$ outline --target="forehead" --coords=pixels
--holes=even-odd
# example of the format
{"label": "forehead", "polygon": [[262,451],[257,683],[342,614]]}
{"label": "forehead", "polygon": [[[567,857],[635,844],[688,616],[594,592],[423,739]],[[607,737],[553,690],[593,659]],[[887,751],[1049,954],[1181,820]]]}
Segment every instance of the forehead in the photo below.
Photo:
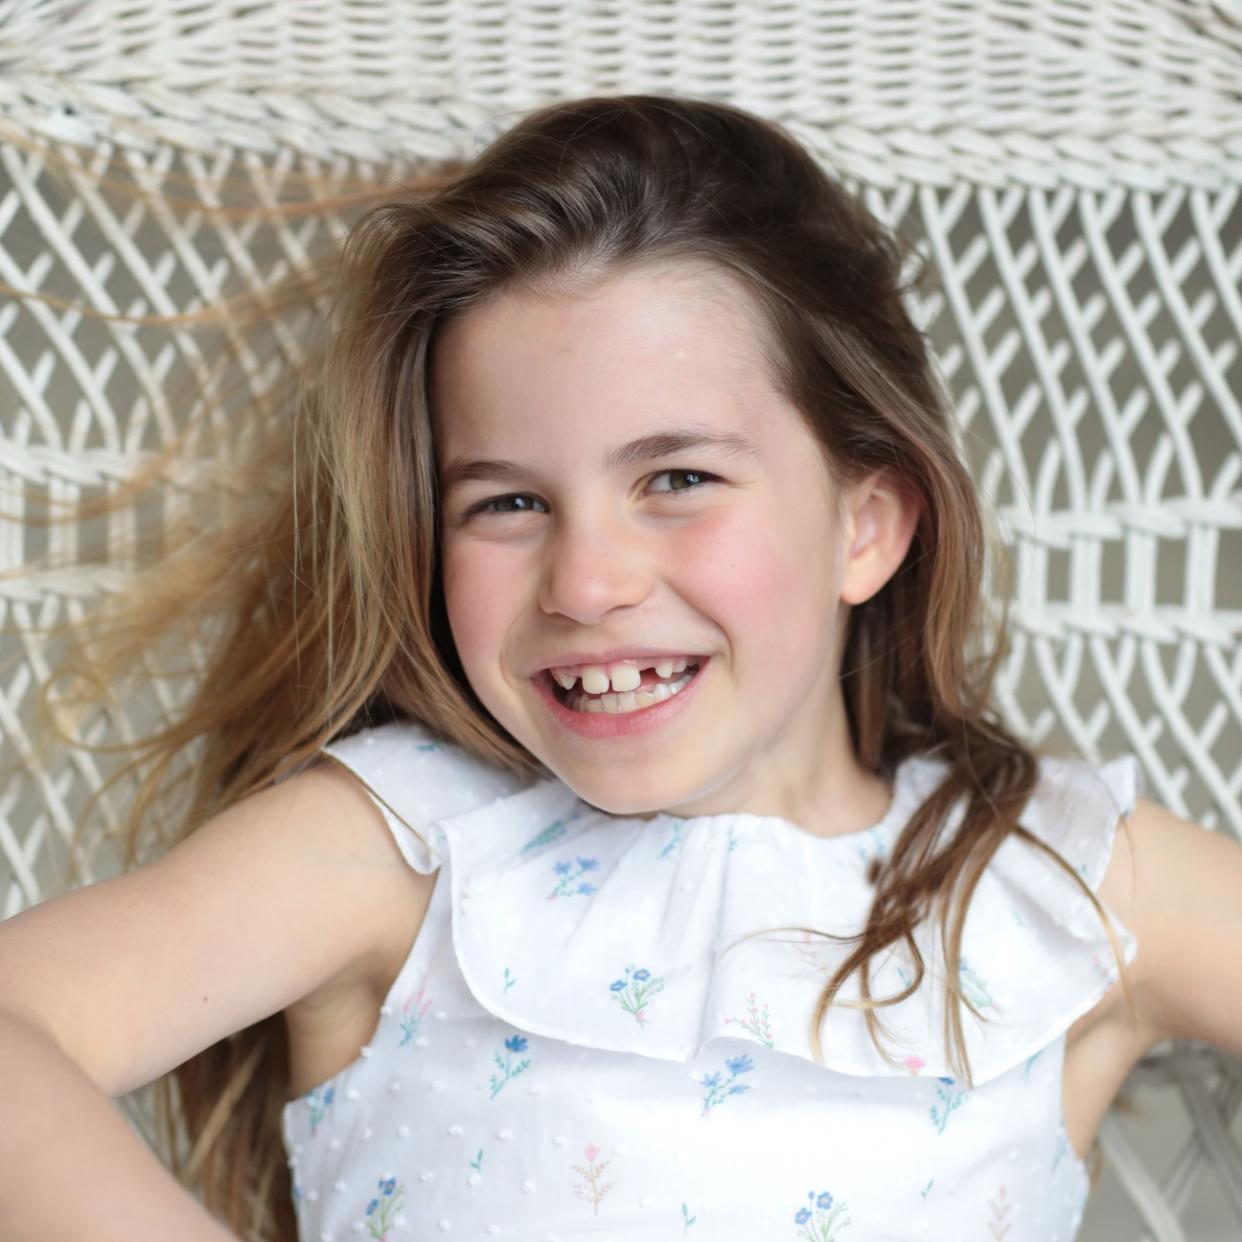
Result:
{"label": "forehead", "polygon": [[607,446],[666,425],[695,423],[760,434],[759,406],[777,400],[766,355],[767,338],[758,308],[737,280],[708,265],[683,263],[627,269],[609,274],[573,290],[504,292],[443,325],[434,344],[429,384],[437,461],[484,449],[524,457],[568,444]]}

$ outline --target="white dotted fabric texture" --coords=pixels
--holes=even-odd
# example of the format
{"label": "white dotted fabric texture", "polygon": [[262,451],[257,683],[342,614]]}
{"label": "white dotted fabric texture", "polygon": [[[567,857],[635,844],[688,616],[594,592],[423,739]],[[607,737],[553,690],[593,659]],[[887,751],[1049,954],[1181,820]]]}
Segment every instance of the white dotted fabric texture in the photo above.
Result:
{"label": "white dotted fabric texture", "polygon": [[[1065,1030],[1117,977],[1107,937],[1090,903],[1067,876],[1027,844],[1011,839],[991,863],[966,923],[961,984],[991,1025],[963,1015],[975,1085],[954,1078],[938,1045],[939,941],[921,942],[930,978],[914,997],[882,1012],[898,1066],[869,1051],[860,1011],[832,1007],[824,1027],[824,1065],[813,1062],[806,1026],[818,985],[845,947],[809,936],[760,937],[737,943],[739,932],[800,924],[840,933],[858,931],[869,899],[865,862],[890,847],[904,817],[937,776],[938,765],[920,758],[901,766],[889,812],[869,830],[822,838],[784,820],[746,813],[636,821],[602,814],[552,778],[525,787],[410,724],[390,723],[325,747],[371,789],[412,866],[439,873],[426,919],[356,1061],[286,1107],[283,1124],[302,1239],[459,1235],[547,1240],[709,1237],[730,1242],[775,1237],[933,1239],[1005,1229],[1006,1242],[1067,1242],[1077,1232],[1088,1190],[1087,1172],[1069,1144],[1060,1107]],[[1139,790],[1138,764],[1128,754],[1102,766],[1047,759],[1022,824],[1058,849],[1093,890],[1104,873],[1118,820]],[[894,953],[873,974],[873,996],[888,996],[909,977],[909,962]],[[1137,951],[1133,936],[1112,917],[1127,960]]]}

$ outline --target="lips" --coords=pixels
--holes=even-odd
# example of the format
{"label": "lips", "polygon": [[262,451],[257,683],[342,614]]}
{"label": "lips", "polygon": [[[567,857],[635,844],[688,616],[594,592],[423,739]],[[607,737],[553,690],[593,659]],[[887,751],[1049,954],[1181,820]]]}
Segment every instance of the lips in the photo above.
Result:
{"label": "lips", "polygon": [[587,741],[604,743],[651,733],[664,727],[671,727],[673,721],[685,715],[697,698],[710,657],[703,657],[688,684],[679,692],[656,703],[633,711],[615,714],[573,710],[562,699],[559,686],[548,671],[542,670],[531,678],[531,682],[554,720],[569,733]]}

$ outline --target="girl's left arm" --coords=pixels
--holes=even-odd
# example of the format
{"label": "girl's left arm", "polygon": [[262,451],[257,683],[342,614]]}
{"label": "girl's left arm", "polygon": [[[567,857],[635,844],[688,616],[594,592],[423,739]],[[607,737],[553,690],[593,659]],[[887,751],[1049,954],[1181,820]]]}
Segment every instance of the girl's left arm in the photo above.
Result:
{"label": "girl's left arm", "polygon": [[1225,831],[1213,831],[1179,817],[1149,799],[1137,798],[1134,809],[1117,831],[1113,859],[1100,894],[1108,887],[1119,896],[1118,918],[1134,933],[1138,947],[1132,968],[1139,1014],[1147,1029],[1149,1046],[1171,1037],[1199,1040],[1242,1057],[1242,844]]}

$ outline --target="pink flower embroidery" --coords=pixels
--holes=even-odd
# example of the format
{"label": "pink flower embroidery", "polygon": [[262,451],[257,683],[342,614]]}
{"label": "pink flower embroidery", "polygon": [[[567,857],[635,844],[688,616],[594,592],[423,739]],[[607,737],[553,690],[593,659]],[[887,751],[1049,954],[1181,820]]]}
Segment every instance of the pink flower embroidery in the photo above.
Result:
{"label": "pink flower embroidery", "polygon": [[754,1035],[756,1039],[769,1048],[774,1047],[768,1003],[764,1002],[760,1008],[755,992],[749,992],[746,998],[747,1017],[730,1016],[725,1018],[725,1024],[738,1026]]}
{"label": "pink flower embroidery", "polygon": [[1007,1220],[1012,1203],[1007,1200],[1006,1186],[1000,1185],[996,1200],[989,1203],[992,1218],[989,1222],[989,1228],[992,1238],[998,1242],[1008,1234],[1011,1222]]}
{"label": "pink flower embroidery", "polygon": [[597,1163],[597,1158],[600,1154],[600,1148],[594,1144],[589,1144],[583,1149],[588,1161],[588,1166],[574,1165],[575,1171],[581,1175],[584,1181],[576,1187],[576,1196],[592,1203],[595,1215],[598,1215],[599,1204],[615,1183],[609,1182],[601,1182],[600,1178],[610,1162],[606,1161]]}

